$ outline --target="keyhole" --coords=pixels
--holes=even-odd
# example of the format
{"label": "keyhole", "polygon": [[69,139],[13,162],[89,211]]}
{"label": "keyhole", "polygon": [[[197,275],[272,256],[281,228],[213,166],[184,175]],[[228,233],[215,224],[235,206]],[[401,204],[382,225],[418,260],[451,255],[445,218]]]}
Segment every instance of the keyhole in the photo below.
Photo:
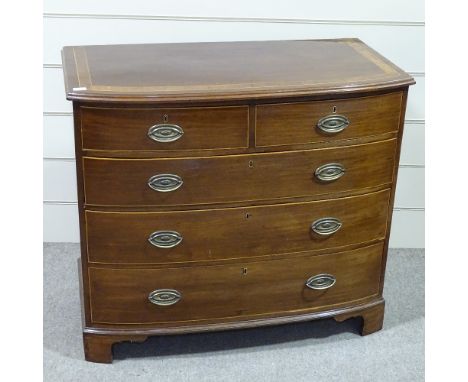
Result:
{"label": "keyhole", "polygon": [[247,273],[247,268],[242,268],[242,275],[246,275]]}
{"label": "keyhole", "polygon": [[253,164],[254,166],[253,161],[254,160],[250,160],[249,163],[249,168],[253,168]]}
{"label": "keyhole", "polygon": [[163,122],[168,122],[168,116],[169,115],[165,114],[163,116]]}
{"label": "keyhole", "polygon": [[246,213],[245,216],[246,219],[248,219],[252,216],[251,215],[250,213]]}
{"label": "keyhole", "polygon": [[337,107],[335,106],[333,106],[333,113],[336,113]]}

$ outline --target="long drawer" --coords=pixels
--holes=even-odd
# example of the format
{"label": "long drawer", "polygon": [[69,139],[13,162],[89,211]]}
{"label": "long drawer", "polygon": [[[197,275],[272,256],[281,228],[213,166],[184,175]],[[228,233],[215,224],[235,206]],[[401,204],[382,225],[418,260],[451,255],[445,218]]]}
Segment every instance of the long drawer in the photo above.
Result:
{"label": "long drawer", "polygon": [[221,266],[209,266],[156,269],[101,268],[89,267],[91,316],[93,323],[138,324],[188,322],[193,323],[198,320],[231,318],[240,319],[260,314],[264,315],[285,313],[289,311],[307,311],[326,308],[376,295],[379,291],[380,272],[383,243],[351,251],[317,256],[305,255],[279,260],[262,261]]}
{"label": "long drawer", "polygon": [[402,96],[402,92],[398,92],[379,96],[321,101],[293,103],[269,104],[256,106],[256,146],[274,146],[304,144],[364,137],[397,131],[399,125]]}
{"label": "long drawer", "polygon": [[352,191],[389,184],[393,181],[393,167],[396,144],[396,139],[392,139],[375,143],[335,148],[259,154],[169,159],[117,159],[84,157],[83,161],[85,200],[87,205],[154,206],[188,205],[265,200],[283,198],[322,196],[337,192],[343,195]]}
{"label": "long drawer", "polygon": [[385,236],[390,192],[386,190],[367,195],[322,201],[251,207],[175,212],[112,212],[86,211],[88,258],[89,262],[106,263],[168,263],[241,258],[274,254],[335,248],[380,239]]}
{"label": "long drawer", "polygon": [[81,107],[82,145],[83,149],[98,150],[181,150],[227,148],[246,148],[248,144],[248,106],[235,106],[231,107],[175,108],[105,108]]}

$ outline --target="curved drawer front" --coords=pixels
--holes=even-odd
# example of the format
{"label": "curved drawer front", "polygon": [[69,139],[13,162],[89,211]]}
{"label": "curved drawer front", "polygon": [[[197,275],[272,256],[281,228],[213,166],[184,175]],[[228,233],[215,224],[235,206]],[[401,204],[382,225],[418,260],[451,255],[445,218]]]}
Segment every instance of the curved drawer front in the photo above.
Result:
{"label": "curved drawer front", "polygon": [[113,159],[84,157],[83,162],[86,205],[153,206],[188,205],[266,200],[282,198],[324,196],[335,192],[344,195],[355,190],[392,183],[396,139],[369,144],[327,149],[214,157],[170,159]]}
{"label": "curved drawer front", "polygon": [[305,255],[278,260],[234,264],[222,266],[209,266],[156,269],[131,269],[89,268],[91,317],[93,323],[134,324],[165,324],[178,323],[193,324],[200,320],[232,319],[241,320],[257,314],[268,315],[279,315],[292,311],[306,311],[321,310],[378,294],[379,290],[380,270],[383,244],[378,244],[352,251],[316,256]]}
{"label": "curved drawer front", "polygon": [[329,101],[259,105],[256,109],[256,145],[260,147],[265,146],[298,145],[303,144],[363,137],[397,131],[399,124],[402,93],[398,92],[385,95],[360,98],[341,99]]}
{"label": "curved drawer front", "polygon": [[248,146],[248,106],[225,107],[185,108],[163,109],[137,108],[95,108],[81,107],[82,123],[82,148],[87,150],[177,150],[231,148],[244,148]]}
{"label": "curved drawer front", "polygon": [[[390,192],[385,190],[367,195],[322,201],[251,207],[175,212],[110,212],[86,211],[88,258],[90,262],[105,263],[161,263],[184,262],[252,257],[273,254],[328,249],[380,239],[385,236]],[[155,238],[160,238],[161,245],[154,245]]]}

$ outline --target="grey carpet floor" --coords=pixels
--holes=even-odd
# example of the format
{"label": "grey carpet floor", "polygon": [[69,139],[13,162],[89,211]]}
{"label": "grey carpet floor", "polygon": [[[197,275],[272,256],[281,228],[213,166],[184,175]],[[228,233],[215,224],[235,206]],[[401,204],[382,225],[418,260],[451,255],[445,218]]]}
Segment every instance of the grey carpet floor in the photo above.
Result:
{"label": "grey carpet floor", "polygon": [[114,346],[114,363],[110,365],[85,362],[83,358],[78,280],[76,259],[79,255],[79,246],[75,244],[44,244],[44,382],[118,381],[174,381],[178,382],[233,381],[254,382],[273,381],[321,381],[378,382],[382,381],[415,382],[424,380],[424,250],[391,250],[388,261],[384,296],[386,300],[386,312],[383,331],[364,337],[358,335],[359,319],[352,319],[340,324],[331,319],[288,325],[232,331],[161,337],[153,337],[141,344],[122,343]]}

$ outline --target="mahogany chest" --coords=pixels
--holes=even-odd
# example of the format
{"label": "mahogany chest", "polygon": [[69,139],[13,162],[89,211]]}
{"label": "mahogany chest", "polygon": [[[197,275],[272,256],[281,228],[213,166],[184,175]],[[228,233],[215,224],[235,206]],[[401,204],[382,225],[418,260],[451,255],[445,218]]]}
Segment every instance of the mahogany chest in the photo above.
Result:
{"label": "mahogany chest", "polygon": [[112,362],[112,344],[121,341],[144,341],[148,336],[251,327],[332,317],[339,321],[358,316],[363,318],[362,335],[374,332],[382,328],[384,305],[382,292],[408,87],[415,80],[358,39],[164,44],[65,47],[62,52],[67,98],[73,101],[81,242],[81,272],[84,350],[87,361]]}

